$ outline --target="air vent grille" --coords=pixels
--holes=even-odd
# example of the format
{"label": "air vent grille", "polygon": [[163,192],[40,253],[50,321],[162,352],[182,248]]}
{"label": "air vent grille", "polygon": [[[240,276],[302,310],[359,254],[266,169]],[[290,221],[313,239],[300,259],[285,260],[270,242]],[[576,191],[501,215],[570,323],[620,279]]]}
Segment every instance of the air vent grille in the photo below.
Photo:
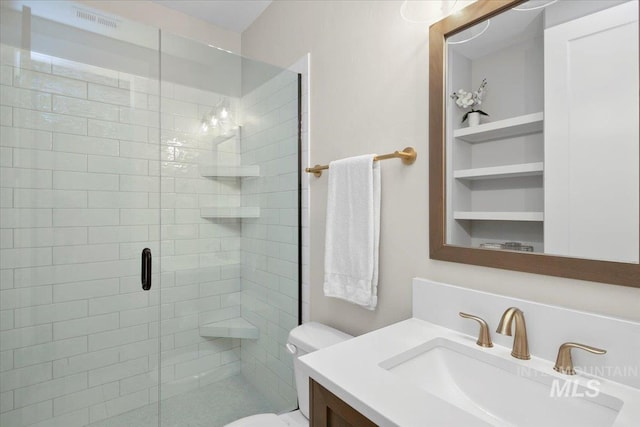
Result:
{"label": "air vent grille", "polygon": [[107,18],[100,16],[88,11],[80,9],[76,9],[76,17],[80,19],[106,27],[115,29],[118,28],[118,22],[112,19]]}

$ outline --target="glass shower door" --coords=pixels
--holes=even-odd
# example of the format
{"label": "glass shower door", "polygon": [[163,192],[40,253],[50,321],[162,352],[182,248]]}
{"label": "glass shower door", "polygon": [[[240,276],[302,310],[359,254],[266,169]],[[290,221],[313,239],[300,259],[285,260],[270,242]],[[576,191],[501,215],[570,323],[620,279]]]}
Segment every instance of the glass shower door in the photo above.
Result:
{"label": "glass shower door", "polygon": [[263,412],[283,412],[297,407],[292,358],[285,346],[289,331],[299,324],[299,147],[299,99],[298,74],[238,56],[229,52],[162,32],[161,43],[162,81],[160,107],[161,114],[162,178],[162,306],[171,316],[162,320],[161,424],[168,426],[221,426],[242,417]]}
{"label": "glass shower door", "polygon": [[109,17],[87,7],[67,2],[24,2],[32,8],[11,9],[11,2],[3,2],[0,53],[0,171],[0,426],[9,427],[38,425],[73,426],[158,426],[161,253],[160,242],[160,180],[158,31]]}
{"label": "glass shower door", "polygon": [[1,427],[34,426],[218,426],[253,413],[287,411],[297,407],[292,360],[285,347],[288,332],[299,323],[300,238],[299,75],[115,17],[70,1],[2,2],[0,60],[0,423]]}

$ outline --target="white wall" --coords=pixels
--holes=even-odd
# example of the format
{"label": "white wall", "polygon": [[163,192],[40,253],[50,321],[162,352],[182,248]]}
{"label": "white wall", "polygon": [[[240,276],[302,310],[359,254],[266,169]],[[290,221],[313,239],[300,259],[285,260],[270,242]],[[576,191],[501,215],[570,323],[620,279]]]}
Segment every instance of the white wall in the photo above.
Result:
{"label": "white wall", "polygon": [[378,310],[371,312],[322,295],[327,176],[310,181],[310,232],[311,318],[337,327],[351,333],[362,333],[411,316],[411,278],[418,276],[511,296],[640,320],[640,289],[616,286],[430,260],[428,249],[428,27],[402,21],[399,1],[324,1],[306,2],[274,1],[242,37],[243,55],[286,67],[307,52],[311,53],[310,111],[311,163],[326,163],[334,159],[371,152],[384,153],[412,145],[418,150],[418,160],[408,167],[393,159],[382,164],[382,216],[379,299]]}
{"label": "white wall", "polygon": [[79,3],[104,11],[117,16],[157,28],[161,28],[165,31],[203,43],[208,44],[240,54],[240,44],[241,40],[239,34],[216,26],[195,17],[188,16],[180,12],[165,7],[148,0],[113,1],[105,0],[78,0]]}

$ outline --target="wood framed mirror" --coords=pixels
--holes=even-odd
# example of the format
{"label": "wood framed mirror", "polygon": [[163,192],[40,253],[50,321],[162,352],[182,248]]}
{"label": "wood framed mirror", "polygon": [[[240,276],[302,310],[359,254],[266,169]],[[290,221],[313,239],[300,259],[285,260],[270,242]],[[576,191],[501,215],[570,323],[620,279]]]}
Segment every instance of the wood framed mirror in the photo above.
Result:
{"label": "wood framed mirror", "polygon": [[[561,55],[565,62],[591,60],[597,50],[590,46],[571,46],[572,51],[552,49],[554,32],[568,38],[564,45],[572,44],[565,27],[589,28],[590,33],[608,34],[594,27],[614,13],[611,3],[582,12],[575,19],[566,8],[582,2],[507,0],[480,0],[432,25],[429,34],[429,151],[430,255],[431,259],[635,287],[640,287],[640,182],[638,144],[638,2],[614,1],[615,6],[634,7],[616,12],[626,17],[623,24],[606,24],[627,31],[610,35],[625,38],[614,45],[635,50],[630,62],[618,67],[609,62],[628,55],[597,58],[595,62],[614,70],[627,70],[631,83],[627,106],[620,109],[626,120],[618,124],[615,120],[619,115],[603,119],[596,126],[604,130],[602,142],[586,154],[572,146],[560,149],[560,142],[568,144],[585,139],[584,135],[557,135],[556,129],[573,128],[557,121],[564,113],[555,108],[561,103],[568,114],[576,116],[572,104],[557,101],[564,81],[579,82],[588,74],[569,79],[553,65],[552,55]],[[486,56],[493,53],[479,42],[489,25],[491,20],[494,34],[486,36],[485,43],[501,32],[505,39],[497,43],[503,56],[505,49],[526,53],[527,66],[534,64],[544,76],[527,79],[538,81],[538,86],[527,87],[527,109],[497,103],[498,93],[511,93],[516,85],[507,89],[504,72],[510,61]],[[470,91],[479,86],[486,77],[489,95],[494,94],[493,111],[501,111],[473,130],[460,123],[461,113],[450,95],[462,87]],[[450,47],[462,40],[479,40],[462,63],[477,67],[462,73],[466,78],[458,81],[450,65],[463,49]],[[513,161],[489,151],[494,140],[500,140],[493,149],[505,153],[505,138],[519,138],[512,146],[520,144],[517,153],[528,152],[534,159]],[[531,33],[524,38],[499,27],[514,10],[531,11],[524,21],[510,26]],[[598,88],[580,93],[621,89],[618,72]],[[601,162],[615,152],[608,170],[597,171],[585,160]],[[487,209],[487,205],[507,203],[508,199],[525,201],[519,206],[495,209]],[[486,151],[470,160],[455,158],[462,152],[479,153],[481,149]],[[611,38],[592,41],[605,45],[604,54],[611,51]],[[501,64],[503,74],[488,71],[486,64]],[[571,217],[585,203],[591,204],[581,217]],[[538,50],[514,46],[516,42],[536,44]],[[556,183],[556,175],[581,185]],[[461,193],[470,193],[469,201],[456,202]],[[573,157],[558,159],[557,152],[571,153]],[[629,141],[621,151],[616,144],[625,138]],[[596,103],[606,113],[607,101]],[[487,159],[498,160],[499,166],[487,164]],[[625,173],[618,173],[623,167],[615,162],[626,162]],[[622,126],[628,131],[623,138],[618,133]],[[538,37],[533,42],[523,41],[526,37]],[[525,129],[514,136],[512,128]],[[492,108],[488,99],[482,110]],[[518,193],[512,191],[519,186],[526,189]],[[588,137],[597,132],[587,128]],[[600,217],[594,216],[598,211],[607,212]],[[532,148],[530,144],[542,144],[540,148]],[[633,22],[627,22],[630,9]],[[514,246],[531,251],[513,250]],[[570,92],[565,98],[576,98]],[[621,256],[612,254],[620,249]],[[470,141],[462,137],[471,134]]]}

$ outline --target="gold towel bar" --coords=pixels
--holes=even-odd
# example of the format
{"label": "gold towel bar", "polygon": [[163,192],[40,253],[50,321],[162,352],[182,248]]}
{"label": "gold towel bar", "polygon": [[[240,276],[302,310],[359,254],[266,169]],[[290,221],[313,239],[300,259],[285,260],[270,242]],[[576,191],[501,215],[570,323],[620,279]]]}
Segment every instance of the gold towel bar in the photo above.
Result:
{"label": "gold towel bar", "polygon": [[[405,165],[410,165],[414,163],[416,159],[417,153],[413,147],[407,147],[400,151],[396,151],[392,153],[381,155],[374,157],[374,161],[385,160],[395,158],[400,158]],[[322,170],[326,170],[329,169],[329,165],[320,165],[318,164],[313,167],[305,169],[305,172],[314,174],[314,176],[319,177],[322,175]]]}

